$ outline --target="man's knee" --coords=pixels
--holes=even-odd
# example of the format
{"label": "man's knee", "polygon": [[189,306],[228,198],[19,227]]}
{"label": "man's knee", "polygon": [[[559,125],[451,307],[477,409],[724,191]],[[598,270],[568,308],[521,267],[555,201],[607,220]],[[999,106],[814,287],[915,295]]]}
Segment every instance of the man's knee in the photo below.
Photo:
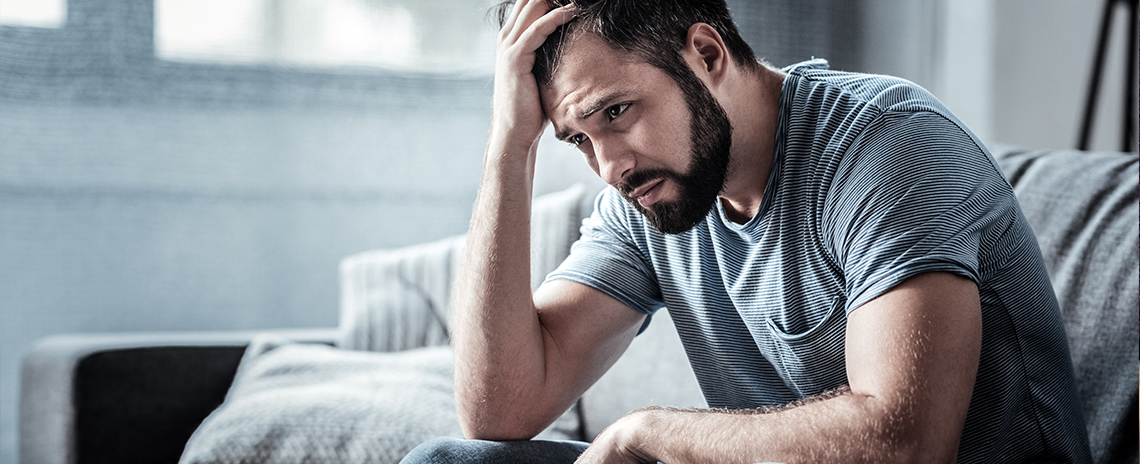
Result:
{"label": "man's knee", "polygon": [[501,442],[478,440],[470,440],[454,437],[442,437],[427,441],[415,448],[403,459],[402,464],[502,463],[555,463],[560,462],[573,463],[577,456],[582,453],[589,444],[580,442],[548,441],[523,441]]}
{"label": "man's knee", "polygon": [[467,441],[454,437],[441,437],[430,440],[419,445],[406,455],[401,462],[401,464],[438,464],[463,462],[463,449],[467,447],[464,442]]}

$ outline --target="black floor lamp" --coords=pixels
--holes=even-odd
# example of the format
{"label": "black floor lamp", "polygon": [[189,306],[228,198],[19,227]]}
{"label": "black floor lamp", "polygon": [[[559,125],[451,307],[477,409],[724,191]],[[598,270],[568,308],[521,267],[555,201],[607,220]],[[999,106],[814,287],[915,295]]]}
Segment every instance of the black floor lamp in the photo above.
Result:
{"label": "black floor lamp", "polygon": [[1136,146],[1135,133],[1138,129],[1135,109],[1139,102],[1133,97],[1137,68],[1137,57],[1138,51],[1137,42],[1138,0],[1106,0],[1099,32],[1094,63],[1087,96],[1078,145],[1078,149],[1088,150],[1094,115],[1098,98],[1107,42],[1112,24],[1112,19],[1117,3],[1124,4],[1129,18],[1128,46],[1125,50],[1126,56],[1124,74],[1125,99],[1121,151],[1132,151]]}

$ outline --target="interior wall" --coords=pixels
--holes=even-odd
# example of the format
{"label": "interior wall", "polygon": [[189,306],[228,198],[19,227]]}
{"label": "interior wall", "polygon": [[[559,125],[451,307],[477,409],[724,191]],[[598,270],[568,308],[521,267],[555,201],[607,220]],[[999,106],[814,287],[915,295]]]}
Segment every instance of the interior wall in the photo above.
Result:
{"label": "interior wall", "polygon": [[858,19],[873,1],[825,0],[728,0],[728,5],[742,36],[750,45],[758,57],[776,66],[782,67],[814,58],[827,58],[832,69],[845,70],[854,70],[863,59],[864,47],[860,46],[864,34],[873,34],[877,31],[859,27]]}
{"label": "interior wall", "polygon": [[[1103,2],[1083,0],[994,0],[994,81],[993,127],[995,140],[1037,148],[1076,147],[1095,51],[1095,38],[1100,25]],[[1118,8],[1107,52],[1107,60],[1091,148],[1097,150],[1120,150],[1123,104],[1130,99],[1135,103],[1138,95],[1125,96],[1123,91],[1125,74],[1137,79],[1137,69],[1125,72],[1125,54],[1128,20],[1122,8]],[[1129,50],[1134,57],[1138,50]],[[1130,151],[1138,150],[1134,144]]]}
{"label": "interior wall", "polygon": [[902,77],[933,90],[935,65],[941,29],[938,13],[938,0],[865,0],[854,27],[862,29],[861,58],[852,70]]}
{"label": "interior wall", "polygon": [[[931,91],[985,141],[1008,143],[1033,148],[1075,148],[1092,67],[1103,2],[1079,0],[865,0],[861,18],[863,53],[857,70],[896,75],[910,79]],[[1096,150],[1120,150],[1123,103],[1140,97],[1123,95],[1125,73],[1136,79],[1138,70],[1124,71],[1127,20],[1121,7],[1113,23],[1091,145]]]}

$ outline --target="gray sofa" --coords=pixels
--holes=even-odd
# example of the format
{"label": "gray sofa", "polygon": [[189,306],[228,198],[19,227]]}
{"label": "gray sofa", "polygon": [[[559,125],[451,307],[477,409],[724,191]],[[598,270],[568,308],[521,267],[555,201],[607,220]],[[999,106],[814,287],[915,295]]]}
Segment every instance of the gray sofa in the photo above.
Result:
{"label": "gray sofa", "polygon": [[[41,340],[24,359],[20,407],[20,454],[23,463],[189,462],[390,462],[427,437],[459,433],[451,391],[451,354],[447,346],[448,294],[464,239],[456,238],[402,249],[368,252],[346,258],[343,263],[340,328],[249,333],[157,333],[113,335],[60,335]],[[1012,184],[1038,238],[1063,311],[1094,458],[1097,463],[1136,463],[1138,444],[1138,357],[1140,290],[1138,159],[1136,154],[1025,150],[995,146],[993,152]],[[702,406],[704,402],[667,314],[663,310],[619,362],[542,436],[591,440],[604,427],[629,410],[651,404]],[[593,193],[579,187],[536,200],[533,233],[534,285],[564,257],[577,234],[579,220],[591,210]]]}

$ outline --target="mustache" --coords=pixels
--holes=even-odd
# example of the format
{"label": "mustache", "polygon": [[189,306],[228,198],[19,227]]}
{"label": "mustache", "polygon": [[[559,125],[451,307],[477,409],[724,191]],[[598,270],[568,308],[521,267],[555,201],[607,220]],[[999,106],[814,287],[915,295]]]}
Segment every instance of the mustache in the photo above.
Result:
{"label": "mustache", "polygon": [[670,170],[662,168],[655,168],[635,172],[629,175],[625,181],[617,183],[614,187],[622,194],[628,197],[634,190],[651,181],[662,178],[668,178],[677,179],[681,176]]}

